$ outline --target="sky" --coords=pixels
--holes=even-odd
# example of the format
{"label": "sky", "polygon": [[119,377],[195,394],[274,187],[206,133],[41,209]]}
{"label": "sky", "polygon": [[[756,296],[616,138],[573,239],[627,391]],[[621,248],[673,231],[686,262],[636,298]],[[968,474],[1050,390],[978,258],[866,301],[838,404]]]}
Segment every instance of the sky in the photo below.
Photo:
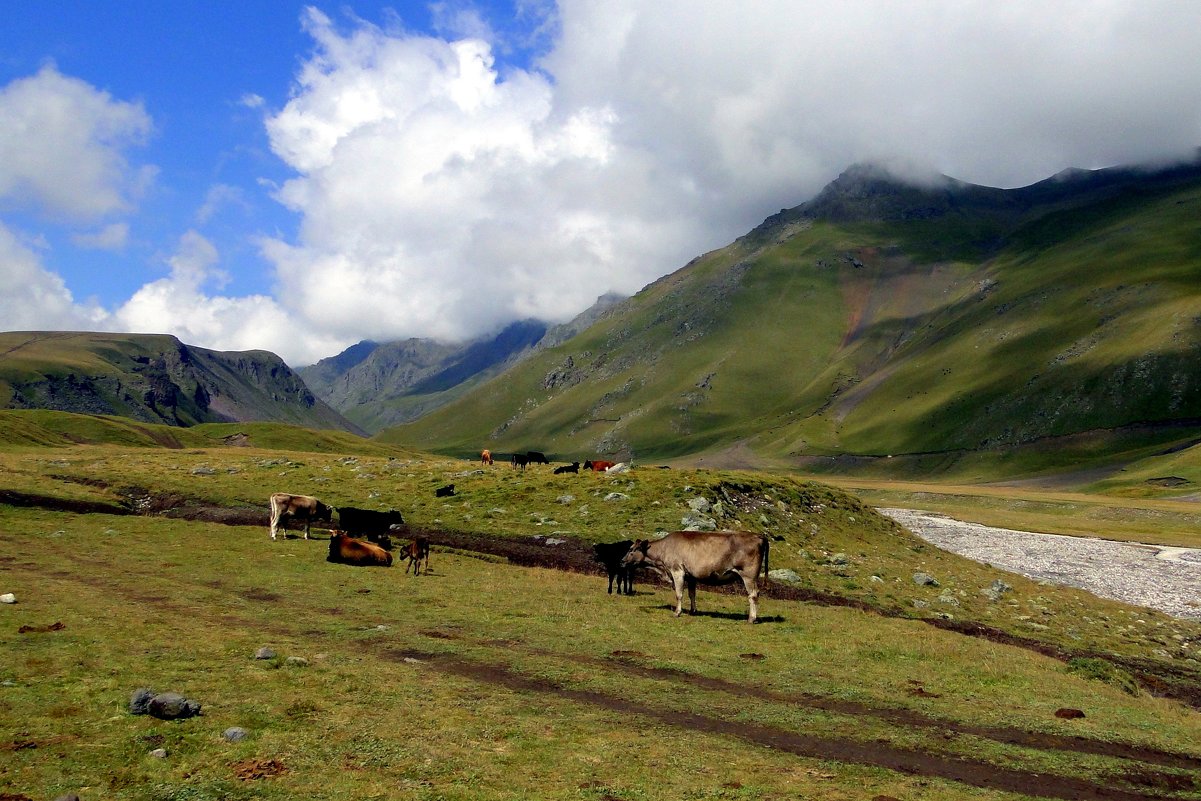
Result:
{"label": "sky", "polygon": [[854,162],[874,161],[996,187],[1025,186],[1068,168],[1090,169],[1191,158],[1201,144],[1201,3],[1190,0],[843,0],[834,3],[799,0],[516,0],[341,3],[47,0],[8,7],[0,33],[0,330],[98,330],[173,334],[188,344],[222,350],[270,349],[294,367],[313,363],[360,341],[427,337],[462,342],[523,318],[565,322],[609,291],[631,294],[703,253],[725,245],[777,211],[803,203]]}

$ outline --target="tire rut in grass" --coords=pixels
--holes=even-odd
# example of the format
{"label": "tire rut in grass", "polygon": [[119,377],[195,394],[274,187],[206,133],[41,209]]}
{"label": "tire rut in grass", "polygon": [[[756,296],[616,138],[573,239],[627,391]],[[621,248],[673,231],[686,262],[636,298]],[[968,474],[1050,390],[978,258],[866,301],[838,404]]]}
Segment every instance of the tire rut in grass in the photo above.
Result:
{"label": "tire rut in grass", "polygon": [[[1168,797],[1137,790],[1126,790],[1073,777],[1020,771],[988,763],[874,742],[806,735],[772,726],[744,723],[676,710],[650,708],[604,692],[566,687],[550,680],[528,676],[500,663],[481,662],[449,654],[402,648],[383,643],[360,642],[357,647],[392,661],[417,662],[442,672],[509,689],[553,696],[612,712],[640,715],[674,727],[732,737],[800,756],[885,768],[912,775],[944,779],[973,786],[1047,798],[1122,801],[1149,801]],[[906,710],[881,708],[805,694],[785,694],[680,670],[639,665],[631,652],[608,658],[564,654],[525,646],[527,652],[625,672],[640,677],[670,680],[749,698],[799,704],[844,715],[877,717],[901,728],[941,728],[1020,746],[1119,758],[1195,771],[1201,768],[1201,760],[1155,749],[1035,733],[1014,729],[991,729],[937,719]],[[1112,774],[1114,781],[1173,792],[1196,789],[1196,778],[1137,766]],[[93,569],[84,577],[60,569],[47,574],[116,592],[138,602],[178,612],[183,608],[171,601],[98,576]],[[293,638],[298,632],[283,622],[264,623],[227,614],[198,614],[193,606],[187,614],[225,625],[239,625]],[[455,632],[431,629],[412,632],[435,639],[472,641]],[[111,563],[73,554],[71,559],[86,568],[112,568]],[[245,596],[241,591],[211,580],[189,583]],[[314,609],[309,612],[341,620],[332,610]],[[305,635],[323,639],[323,632],[309,630]]]}

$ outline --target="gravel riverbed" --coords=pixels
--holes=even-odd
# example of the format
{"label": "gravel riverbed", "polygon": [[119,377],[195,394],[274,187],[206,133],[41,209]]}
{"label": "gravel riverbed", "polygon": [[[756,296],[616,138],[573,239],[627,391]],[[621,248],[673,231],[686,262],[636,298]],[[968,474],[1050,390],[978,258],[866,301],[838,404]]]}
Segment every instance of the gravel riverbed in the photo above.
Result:
{"label": "gravel riverbed", "polygon": [[892,508],[879,508],[881,512],[925,540],[945,550],[1034,579],[1080,588],[1100,596],[1154,609],[1179,618],[1201,619],[1201,550],[1012,530],[961,521],[931,512]]}

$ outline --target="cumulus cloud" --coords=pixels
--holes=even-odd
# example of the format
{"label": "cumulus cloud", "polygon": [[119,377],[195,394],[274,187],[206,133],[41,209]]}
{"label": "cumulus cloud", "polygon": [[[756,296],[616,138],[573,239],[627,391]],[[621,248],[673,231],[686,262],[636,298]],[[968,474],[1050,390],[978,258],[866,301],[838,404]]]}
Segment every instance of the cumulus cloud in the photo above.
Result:
{"label": "cumulus cloud", "polygon": [[197,231],[190,231],[181,237],[176,251],[167,261],[171,271],[167,277],[146,284],[114,313],[111,324],[124,331],[147,333],[171,333],[187,343],[219,350],[270,350],[296,364],[307,363],[335,352],[346,344],[315,332],[310,332],[271,297],[264,295],[226,297],[216,294],[228,280],[228,274],[221,268],[218,249]]}
{"label": "cumulus cloud", "polygon": [[0,90],[0,199],[11,205],[30,206],[51,216],[84,221],[128,210],[131,201],[153,176],[153,168],[131,168],[124,155],[126,149],[145,140],[151,130],[151,120],[140,104],[119,101],[83,81],[63,75],[51,64],[30,77],[16,80]]}
{"label": "cumulus cloud", "polygon": [[773,0],[747,5],[709,4],[701,14],[689,0],[591,2],[563,0],[544,26],[559,33],[536,70],[497,69],[488,24],[454,4],[440,7],[447,29],[475,35],[449,41],[382,29],[360,21],[344,32],[313,8],[303,22],[318,48],[299,74],[292,100],[266,123],[274,152],[298,173],[276,196],[303,219],[297,240],[265,239],[262,252],[276,265],[280,296],[307,318],[348,339],[413,336],[466,337],[521,316],[565,319],[606,290],[632,292],[705,250],[723,245],[779,208],[802,203],[853,162],[873,160],[904,166],[908,175],[944,174],[988,185],[1015,186],[1039,180],[1069,165],[1099,167],[1188,153],[1201,140],[1201,70],[1186,69],[1201,49],[1201,5],[1168,2],[974,2],[899,4],[877,0],[820,5]]}
{"label": "cumulus cloud", "polygon": [[105,328],[107,314],[96,305],[77,304],[62,278],[45,269],[37,251],[6,226],[0,222],[0,317],[6,330],[89,330]]}

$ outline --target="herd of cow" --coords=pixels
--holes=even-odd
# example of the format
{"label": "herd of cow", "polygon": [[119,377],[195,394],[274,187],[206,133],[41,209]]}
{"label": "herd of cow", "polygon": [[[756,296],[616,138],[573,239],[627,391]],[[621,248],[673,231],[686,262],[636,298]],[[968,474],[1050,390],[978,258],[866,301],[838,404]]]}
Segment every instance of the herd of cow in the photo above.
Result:
{"label": "herd of cow", "polygon": [[[749,598],[749,623],[758,619],[758,579],[768,572],[769,540],[765,535],[742,531],[699,532],[677,531],[655,540],[628,540],[612,543],[598,543],[593,546],[595,559],[605,566],[609,578],[608,593],[612,594],[615,580],[618,594],[633,595],[633,572],[645,567],[671,581],[676,596],[675,617],[682,614],[684,589],[688,590],[691,614],[696,613],[696,584],[715,585],[741,580]],[[304,523],[304,539],[308,539],[312,521],[332,522],[336,511],[339,523],[331,532],[327,561],[356,566],[392,566],[390,534],[404,527],[402,512],[391,510],[386,512],[345,507],[331,507],[314,497],[279,492],[270,496],[270,539],[276,540],[279,525],[286,517]],[[430,547],[427,540],[418,536],[410,541],[400,557],[408,559],[406,574],[411,567],[418,576],[423,563],[428,572]],[[514,454],[511,464],[523,467],[530,463],[550,464],[542,453]],[[614,463],[585,461],[584,468],[605,471]],[[555,472],[578,472],[578,462],[566,468],[556,468]],[[452,486],[438,490],[441,497],[455,494]],[[494,463],[487,449],[481,454],[484,464]]]}

